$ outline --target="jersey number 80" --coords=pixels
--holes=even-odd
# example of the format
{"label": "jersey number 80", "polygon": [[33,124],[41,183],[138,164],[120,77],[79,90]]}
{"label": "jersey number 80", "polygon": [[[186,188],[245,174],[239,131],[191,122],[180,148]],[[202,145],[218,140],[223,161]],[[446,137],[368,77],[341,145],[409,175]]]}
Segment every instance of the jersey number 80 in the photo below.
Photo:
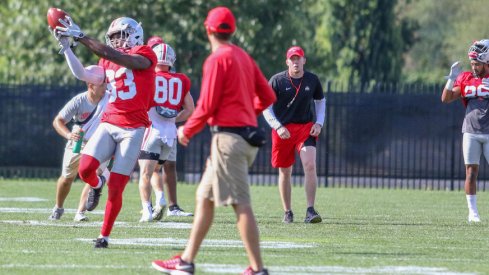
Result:
{"label": "jersey number 80", "polygon": [[180,78],[173,77],[169,79],[161,76],[156,76],[156,88],[155,92],[154,101],[159,104],[162,104],[168,101],[172,105],[176,106],[180,103],[182,96],[182,82]]}

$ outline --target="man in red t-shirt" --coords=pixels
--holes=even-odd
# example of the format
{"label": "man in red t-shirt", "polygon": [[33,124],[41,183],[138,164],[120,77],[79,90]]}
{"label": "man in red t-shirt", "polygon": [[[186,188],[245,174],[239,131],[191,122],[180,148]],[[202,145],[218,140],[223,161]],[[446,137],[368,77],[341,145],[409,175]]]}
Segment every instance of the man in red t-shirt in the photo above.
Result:
{"label": "man in red t-shirt", "polygon": [[[150,124],[147,112],[151,106],[155,88],[155,67],[157,63],[156,56],[152,49],[143,43],[143,30],[140,23],[131,18],[123,17],[113,20],[106,34],[106,45],[85,35],[75,23],[69,18],[62,23],[65,27],[57,27],[57,33],[62,36],[71,36],[101,58],[98,64],[105,69],[106,81],[111,94],[100,125],[83,150],[79,168],[79,177],[92,187],[87,200],[87,210],[94,209],[98,203],[102,189],[106,181],[108,186],[108,197],[105,210],[104,220],[100,235],[95,242],[95,248],[104,248],[108,247],[109,236],[115,221],[122,207],[122,195],[125,187],[135,166],[143,139],[145,130]],[[113,157],[114,159],[109,179],[97,175],[96,171],[100,164]],[[83,71],[79,74],[84,75]]]}
{"label": "man in red t-shirt", "polygon": [[463,72],[459,62],[454,63],[451,68],[449,76],[441,97],[442,102],[449,103],[461,98],[466,108],[465,116],[462,127],[463,139],[463,156],[466,169],[465,190],[467,203],[469,212],[468,217],[468,222],[480,222],[480,219],[477,207],[476,193],[477,187],[477,177],[479,170],[480,157],[483,153],[489,163],[489,39],[477,41],[469,48],[468,54],[472,71]]}
{"label": "man in red t-shirt", "polygon": [[201,92],[196,109],[184,126],[178,128],[178,141],[186,147],[191,138],[209,124],[213,133],[210,156],[196,195],[196,208],[194,222],[187,247],[181,255],[165,261],[157,260],[152,263],[155,269],[168,273],[193,274],[195,270],[193,262],[202,242],[212,223],[215,206],[223,206],[232,205],[237,218],[237,225],[251,265],[243,274],[269,274],[264,268],[260,252],[259,233],[250,202],[248,179],[248,169],[255,157],[258,149],[250,144],[242,137],[257,127],[257,115],[274,102],[276,97],[254,60],[242,49],[231,43],[230,39],[236,28],[234,15],[227,7],[217,7],[210,11],[205,22],[208,39],[211,45],[212,53],[204,62]]}

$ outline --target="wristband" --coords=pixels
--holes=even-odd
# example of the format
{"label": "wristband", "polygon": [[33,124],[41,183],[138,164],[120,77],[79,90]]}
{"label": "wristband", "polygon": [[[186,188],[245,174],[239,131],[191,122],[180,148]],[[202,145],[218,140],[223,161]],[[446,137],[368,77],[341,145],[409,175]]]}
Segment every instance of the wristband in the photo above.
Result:
{"label": "wristband", "polygon": [[452,79],[448,79],[446,85],[445,84],[445,89],[452,91],[453,90],[454,82]]}
{"label": "wristband", "polygon": [[66,135],[66,137],[69,141],[71,139],[70,134],[71,136],[71,132],[68,132]]}

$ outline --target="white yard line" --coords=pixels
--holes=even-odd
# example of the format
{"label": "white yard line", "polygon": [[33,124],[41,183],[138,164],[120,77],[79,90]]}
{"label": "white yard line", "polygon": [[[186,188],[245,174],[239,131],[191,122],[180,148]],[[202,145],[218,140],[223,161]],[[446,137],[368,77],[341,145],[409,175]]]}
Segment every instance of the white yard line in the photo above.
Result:
{"label": "white yard line", "polygon": [[[186,239],[164,238],[130,238],[128,239],[110,239],[109,243],[116,245],[125,245],[160,246],[179,246],[184,247],[188,240]],[[277,242],[267,241],[260,242],[260,247],[264,249],[287,249],[308,248],[312,248],[317,246],[316,244],[310,243]],[[242,241],[238,240],[211,240],[207,239],[203,241],[202,246],[207,247],[215,247],[238,248],[242,248],[243,246]],[[75,240],[82,241],[92,243],[94,239],[85,239],[79,238]]]}
{"label": "white yard line", "polygon": [[48,199],[33,197],[0,197],[0,202],[41,202],[48,201]]}
{"label": "white yard line", "polygon": [[[102,222],[74,222],[68,219],[66,222],[54,221],[47,221],[29,220],[25,221],[17,220],[0,220],[0,224],[3,223],[30,226],[43,226],[66,227],[102,227]],[[119,222],[115,222],[115,226],[122,228],[155,228],[176,229],[189,229],[193,226],[189,223],[177,222],[165,222],[145,223],[141,223]],[[92,242],[91,238],[89,242]]]}
{"label": "white yard line", "polygon": [[[302,275],[311,274],[400,274],[433,275],[474,275],[478,273],[462,272],[452,272],[445,268],[433,267],[407,266],[386,266],[364,267],[325,266],[268,266],[270,273],[275,275],[288,274]],[[87,265],[67,264],[63,265],[38,264],[34,265],[37,270],[47,270],[51,269],[56,270],[65,270],[84,269],[91,270],[112,269],[116,270],[135,269],[148,270],[147,265],[142,266],[136,265],[132,266],[124,265]],[[238,265],[216,264],[211,264],[197,263],[197,268],[204,272],[214,274],[232,273],[237,274],[241,273],[247,267]],[[0,269],[11,269],[32,268],[32,264],[2,264]]]}
{"label": "white yard line", "polygon": [[[0,207],[0,213],[46,213],[50,214],[53,210],[52,208],[26,208],[6,207]],[[105,211],[101,210],[95,210],[87,213],[91,214],[102,215],[103,215]],[[76,213],[77,209],[71,209],[65,208],[64,214],[65,213]]]}

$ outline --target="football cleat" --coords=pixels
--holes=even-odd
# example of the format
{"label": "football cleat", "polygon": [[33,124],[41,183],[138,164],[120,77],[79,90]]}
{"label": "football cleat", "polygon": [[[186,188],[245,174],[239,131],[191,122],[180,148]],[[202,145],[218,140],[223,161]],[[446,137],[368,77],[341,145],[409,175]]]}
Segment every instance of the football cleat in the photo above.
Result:
{"label": "football cleat", "polygon": [[257,272],[253,270],[251,266],[250,266],[241,274],[244,275],[267,275],[269,274],[267,269],[262,269],[261,271],[257,271]]}
{"label": "football cleat", "polygon": [[167,212],[167,216],[184,216],[188,217],[193,216],[193,213],[187,212],[186,212],[182,209],[176,204],[169,207]]}
{"label": "football cleat", "polygon": [[313,207],[309,207],[306,212],[306,216],[304,222],[305,223],[318,223],[322,222],[322,220],[321,216],[317,213]]}
{"label": "football cleat", "polygon": [[166,205],[157,205],[153,210],[152,219],[155,221],[159,221],[163,218],[164,212],[166,208]]}
{"label": "football cleat", "polygon": [[468,217],[468,221],[469,223],[474,222],[476,223],[481,222],[480,217],[478,213],[470,213]]}
{"label": "football cleat", "polygon": [[175,256],[171,259],[167,260],[156,260],[152,262],[152,265],[156,270],[170,274],[174,274],[189,275],[194,274],[195,267],[193,263],[188,263],[182,260],[180,256]]}
{"label": "football cleat", "polygon": [[90,188],[89,193],[87,198],[86,207],[87,211],[91,211],[95,209],[98,205],[100,199],[101,193],[102,195],[102,190],[106,182],[106,178],[102,175],[98,176],[100,177],[102,184],[103,185],[99,188],[98,189]]}
{"label": "football cleat", "polygon": [[50,215],[48,219],[51,220],[60,220],[60,219],[64,212],[64,208],[60,208],[54,207],[51,215]]}
{"label": "football cleat", "polygon": [[290,210],[286,211],[285,211],[283,219],[283,223],[293,223],[293,212]]}
{"label": "football cleat", "polygon": [[108,248],[108,241],[104,238],[96,238],[98,239],[94,240],[95,244],[94,243],[94,248]]}
{"label": "football cleat", "polygon": [[153,211],[151,206],[148,206],[148,209],[143,209],[142,214],[142,216],[140,220],[139,221],[140,223],[145,222],[151,222],[153,219]]}
{"label": "football cleat", "polygon": [[82,212],[77,212],[74,218],[75,223],[76,222],[89,221],[89,218],[86,216],[84,211]]}

